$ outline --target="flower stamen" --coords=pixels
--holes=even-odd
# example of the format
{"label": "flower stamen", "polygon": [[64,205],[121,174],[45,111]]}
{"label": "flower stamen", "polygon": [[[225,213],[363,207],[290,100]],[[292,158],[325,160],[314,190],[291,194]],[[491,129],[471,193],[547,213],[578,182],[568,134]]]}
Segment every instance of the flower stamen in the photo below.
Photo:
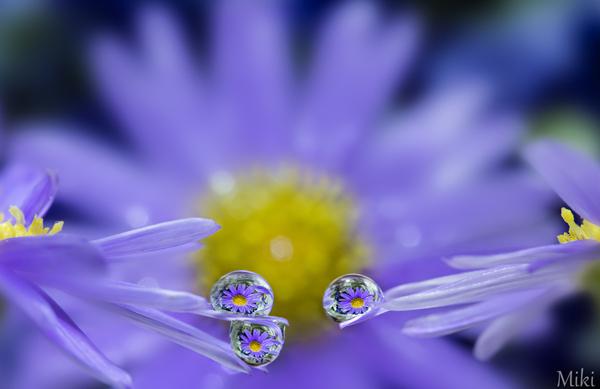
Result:
{"label": "flower stamen", "polygon": [[358,297],[353,299],[352,299],[350,303],[351,306],[356,309],[359,309],[364,307],[365,303],[364,299]]}
{"label": "flower stamen", "polygon": [[259,352],[262,350],[262,346],[260,342],[256,341],[251,341],[249,344],[249,349],[253,352]]}
{"label": "flower stamen", "polygon": [[43,219],[37,216],[35,216],[32,222],[27,227],[23,213],[17,206],[10,206],[9,211],[14,220],[10,220],[4,221],[4,214],[0,213],[0,240],[8,239],[18,237],[52,235],[59,233],[62,229],[64,223],[61,221],[57,222],[51,227],[45,227]]}
{"label": "flower stamen", "polygon": [[237,306],[240,307],[245,306],[247,303],[247,299],[245,296],[241,295],[235,295],[232,299],[232,303]]}

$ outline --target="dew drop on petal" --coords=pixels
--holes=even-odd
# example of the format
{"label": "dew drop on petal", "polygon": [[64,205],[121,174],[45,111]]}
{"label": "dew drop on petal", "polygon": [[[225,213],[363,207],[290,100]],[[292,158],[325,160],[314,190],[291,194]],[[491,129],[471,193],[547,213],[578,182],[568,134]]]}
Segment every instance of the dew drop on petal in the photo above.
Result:
{"label": "dew drop on petal", "polygon": [[238,313],[245,316],[268,315],[271,311],[273,306],[274,298],[272,289],[265,279],[256,273],[248,271],[238,270],[226,274],[219,279],[212,287],[210,293],[210,298],[213,309],[217,311]]}
{"label": "dew drop on petal", "polygon": [[369,277],[359,274],[347,274],[332,281],[327,288],[323,297],[323,307],[327,315],[337,322],[343,322],[362,315],[366,314],[378,304],[383,301],[383,293],[380,287]]}
{"label": "dew drop on petal", "polygon": [[264,366],[274,361],[279,355],[283,347],[285,339],[284,331],[286,326],[280,322],[272,321],[267,319],[255,320],[234,321],[230,323],[230,344],[235,354],[246,363],[252,366]]}

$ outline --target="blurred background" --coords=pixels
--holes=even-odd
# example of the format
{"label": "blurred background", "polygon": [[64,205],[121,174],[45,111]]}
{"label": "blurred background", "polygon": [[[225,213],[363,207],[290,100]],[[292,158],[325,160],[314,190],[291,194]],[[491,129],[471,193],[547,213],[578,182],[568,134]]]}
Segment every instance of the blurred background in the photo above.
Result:
{"label": "blurred background", "polygon": [[[469,79],[485,80],[493,92],[491,109],[499,111],[512,110],[522,115],[526,128],[525,140],[548,136],[557,138],[600,156],[600,3],[596,1],[557,1],[489,0],[477,2],[461,1],[422,0],[418,1],[377,1],[384,15],[410,14],[420,21],[420,38],[401,88],[393,89],[388,107],[410,106],[421,100],[428,90]],[[174,14],[197,58],[206,58],[210,12],[214,4],[209,1],[139,1],[0,0],[0,112],[2,137],[7,139],[17,135],[25,122],[75,122],[80,133],[93,135],[127,152],[131,145],[114,114],[102,100],[90,68],[89,45],[102,33],[109,32],[129,40],[134,35],[136,14],[150,4],[163,6]],[[600,335],[593,302],[583,295],[563,302],[553,310],[550,320],[552,324],[543,336],[533,336],[511,345],[489,363],[519,384],[535,387],[555,387],[557,369],[600,368]],[[289,61],[301,72],[323,20],[341,1],[291,0],[283,3],[292,38]],[[471,350],[472,337],[459,335],[450,340],[461,348]],[[73,214],[60,204],[51,215]],[[506,164],[518,164],[516,146]]]}

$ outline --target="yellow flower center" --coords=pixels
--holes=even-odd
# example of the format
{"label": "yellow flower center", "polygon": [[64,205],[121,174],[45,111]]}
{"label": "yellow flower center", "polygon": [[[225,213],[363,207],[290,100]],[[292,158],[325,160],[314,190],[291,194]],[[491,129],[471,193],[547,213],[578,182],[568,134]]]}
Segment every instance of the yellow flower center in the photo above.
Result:
{"label": "yellow flower center", "polygon": [[[586,240],[588,239],[600,241],[600,226],[594,224],[583,218],[581,225],[576,224],[573,212],[566,208],[561,208],[561,214],[562,218],[567,224],[569,228],[568,232],[558,235],[558,241],[562,244],[579,240]],[[593,295],[597,303],[600,304],[600,261],[595,261],[586,266],[581,276],[581,281],[583,288]]]}
{"label": "yellow flower center", "polygon": [[364,307],[365,303],[363,299],[358,297],[353,299],[352,299],[350,303],[353,308],[358,309]]}
{"label": "yellow flower center", "polygon": [[10,238],[31,236],[50,235],[56,234],[62,230],[63,222],[57,222],[51,227],[44,227],[44,222],[42,218],[35,216],[33,220],[28,227],[25,224],[24,213],[17,207],[13,206],[8,210],[15,220],[10,220],[4,221],[4,214],[0,213],[0,240],[10,239]]}
{"label": "yellow flower center", "polygon": [[262,344],[257,341],[251,341],[248,346],[251,351],[254,352],[260,352],[262,348]]}
{"label": "yellow flower center", "polygon": [[290,321],[290,336],[306,335],[327,323],[321,304],[323,292],[331,280],[342,274],[360,271],[366,264],[368,250],[356,231],[357,208],[337,180],[292,168],[282,168],[271,172],[257,170],[235,176],[222,172],[215,175],[211,181],[211,190],[202,201],[201,214],[217,221],[223,227],[220,231],[204,240],[205,247],[197,253],[200,274],[199,283],[205,291],[222,275],[234,270],[246,270],[253,271],[263,276],[273,288],[275,299],[273,314],[285,317]]}
{"label": "yellow flower center", "polygon": [[[14,220],[10,220],[4,221],[5,215],[0,212],[0,241],[3,240],[18,237],[46,235],[53,235],[61,231],[63,226],[63,222],[56,222],[51,228],[47,227],[44,227],[44,222],[42,218],[35,216],[33,221],[27,226],[26,226],[23,212],[17,207],[13,206],[9,208],[9,212]],[[0,318],[4,310],[4,303],[0,297]]]}
{"label": "yellow flower center", "polygon": [[242,307],[246,305],[247,304],[247,300],[245,296],[241,295],[235,295],[232,300],[233,304],[239,307]]}

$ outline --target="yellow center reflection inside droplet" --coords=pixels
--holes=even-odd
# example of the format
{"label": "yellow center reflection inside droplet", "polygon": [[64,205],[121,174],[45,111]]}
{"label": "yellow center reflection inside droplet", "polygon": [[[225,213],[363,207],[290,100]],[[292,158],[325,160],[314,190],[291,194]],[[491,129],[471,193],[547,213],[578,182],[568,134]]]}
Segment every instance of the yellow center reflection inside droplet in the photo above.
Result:
{"label": "yellow center reflection inside droplet", "polygon": [[244,306],[247,304],[247,300],[245,296],[241,295],[235,295],[232,300],[233,304],[237,306]]}
{"label": "yellow center reflection inside droplet", "polygon": [[251,341],[249,344],[249,349],[253,352],[260,352],[262,348],[262,344],[257,341]]}
{"label": "yellow center reflection inside droplet", "polygon": [[353,308],[358,309],[364,307],[365,303],[363,299],[361,298],[353,298],[350,303]]}

